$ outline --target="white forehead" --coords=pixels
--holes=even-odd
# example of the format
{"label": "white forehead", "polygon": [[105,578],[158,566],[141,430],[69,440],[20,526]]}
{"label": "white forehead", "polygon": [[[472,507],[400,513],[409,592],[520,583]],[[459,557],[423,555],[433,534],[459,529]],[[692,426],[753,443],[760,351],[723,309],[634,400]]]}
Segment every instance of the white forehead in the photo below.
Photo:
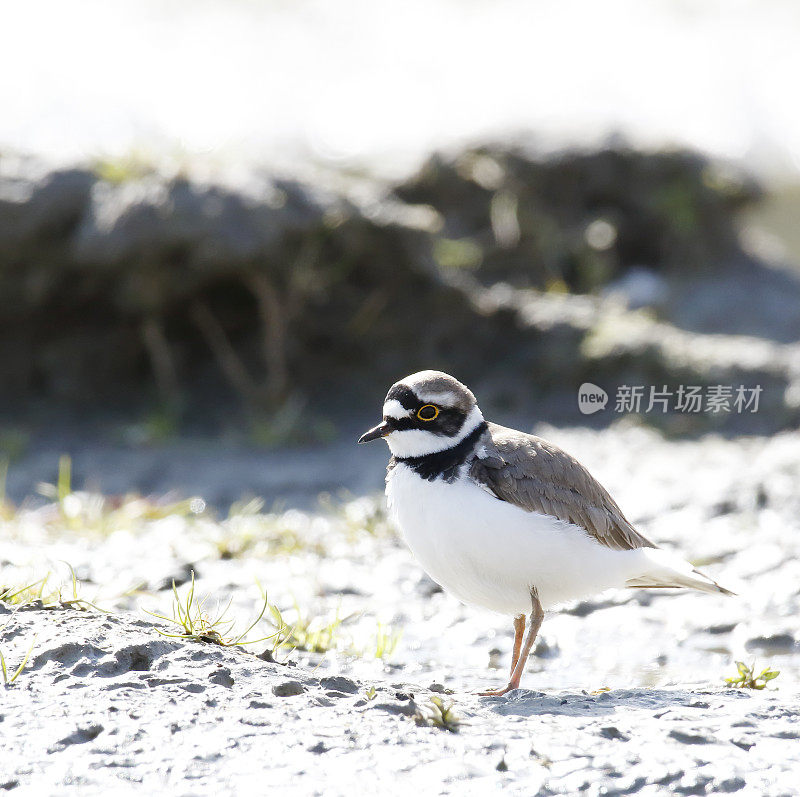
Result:
{"label": "white forehead", "polygon": [[457,402],[458,398],[453,391],[441,391],[435,392],[416,389],[414,391],[422,403],[431,403],[443,406],[454,406]]}
{"label": "white forehead", "polygon": [[383,404],[383,416],[398,419],[408,417],[412,414],[413,410],[407,410],[397,399],[390,399]]}

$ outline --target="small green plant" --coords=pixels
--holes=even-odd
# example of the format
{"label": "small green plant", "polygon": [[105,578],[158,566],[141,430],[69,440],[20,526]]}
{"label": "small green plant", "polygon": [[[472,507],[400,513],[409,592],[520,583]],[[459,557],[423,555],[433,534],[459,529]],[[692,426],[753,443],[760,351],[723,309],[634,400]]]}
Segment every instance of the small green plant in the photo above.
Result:
{"label": "small green plant", "polygon": [[70,455],[62,455],[59,459],[58,472],[55,484],[42,483],[38,485],[38,492],[45,497],[55,501],[58,508],[61,523],[70,528],[80,528],[86,509],[78,495],[72,491],[72,463]]}
{"label": "small green plant", "polygon": [[62,455],[59,460],[59,465],[56,488],[57,491],[56,496],[60,505],[63,505],[64,500],[72,493],[72,464],[70,455]]}
{"label": "small green plant", "polygon": [[743,662],[737,660],[736,664],[738,672],[737,676],[729,677],[724,679],[727,686],[734,688],[744,688],[762,690],[767,686],[768,682],[778,677],[780,671],[772,670],[768,667],[764,668],[760,673],[756,674],[755,669],[755,661],[749,666]]}
{"label": "small green plant", "polygon": [[2,649],[0,649],[0,668],[5,686],[7,687],[13,684],[25,667],[28,661],[36,641],[36,637],[35,636],[22,661],[15,671],[9,676],[5,659]]}
{"label": "small green plant", "polygon": [[127,153],[117,157],[98,158],[93,165],[93,171],[100,179],[113,184],[119,184],[140,179],[156,173],[157,169],[154,160],[143,151],[134,149]]}
{"label": "small green plant", "polygon": [[68,454],[59,458],[58,474],[55,484],[41,483],[36,488],[40,494],[54,503],[57,512],[45,514],[45,527],[52,532],[61,533],[67,529],[83,536],[91,534],[108,535],[121,530],[136,533],[149,522],[177,516],[184,518],[188,521],[204,517],[207,511],[206,502],[198,496],[176,501],[172,500],[155,500],[132,493],[121,496],[105,496],[98,493],[74,490],[72,484],[72,462]]}
{"label": "small green plant", "polygon": [[[35,636],[22,661],[15,671],[9,676],[5,658],[2,649],[0,649],[0,671],[2,675],[5,688],[13,684],[25,667],[27,663],[36,641]],[[8,621],[0,628],[0,633],[4,630],[14,617],[19,608],[18,606],[11,615]]]}
{"label": "small green plant", "polygon": [[273,638],[275,633],[256,639],[247,639],[247,635],[260,622],[270,605],[266,595],[260,612],[256,618],[243,633],[236,634],[233,630],[235,620],[225,619],[232,600],[220,611],[219,604],[213,614],[206,611],[205,606],[208,600],[208,596],[201,599],[196,598],[194,572],[192,571],[190,588],[185,601],[180,598],[174,580],[172,585],[173,595],[173,613],[171,617],[155,612],[145,610],[147,614],[183,629],[177,633],[170,633],[157,628],[158,633],[166,637],[202,642],[228,647],[239,647],[258,643]]}
{"label": "small green plant", "polygon": [[457,733],[462,721],[455,713],[453,709],[454,703],[445,701],[441,696],[436,695],[430,699],[429,704],[417,710],[414,716],[417,725],[430,726],[453,733]]}
{"label": "small green plant", "polygon": [[47,595],[45,592],[45,587],[50,575],[49,573],[42,578],[36,581],[20,586],[0,586],[0,601],[9,605],[26,605],[38,600],[44,605],[57,603],[59,594],[57,589]]}
{"label": "small green plant", "polygon": [[395,537],[395,531],[386,513],[383,502],[370,497],[354,498],[347,496],[334,497],[328,493],[319,495],[320,509],[327,515],[332,518],[345,533],[349,539],[357,540],[365,534],[375,537]]}
{"label": "small green plant", "polygon": [[402,629],[395,629],[383,625],[382,623],[378,622],[376,631],[375,642],[375,658],[384,659],[391,656],[394,652],[402,637],[403,632]]}
{"label": "small green plant", "polygon": [[376,634],[375,658],[383,659],[392,655],[396,649],[402,636],[402,629],[395,629],[385,627],[380,623],[378,623]]}
{"label": "small green plant", "polygon": [[293,624],[287,623],[278,607],[272,604],[268,606],[276,632],[281,636],[281,641],[277,648],[286,647],[312,653],[326,653],[335,647],[338,641],[338,631],[343,622],[350,618],[340,618],[338,611],[332,620],[322,619],[301,611],[299,607],[295,602],[296,619]]}
{"label": "small green plant", "polygon": [[55,484],[43,483],[38,485],[37,490],[41,495],[54,501],[58,507],[60,518],[63,524],[69,527],[80,527],[82,503],[72,489],[72,464],[70,455],[62,455],[59,459],[58,472]]}
{"label": "small green plant", "polygon": [[107,610],[102,609],[94,603],[79,596],[79,582],[72,566],[66,563],[69,569],[71,577],[72,597],[65,600],[62,596],[61,587],[58,591],[58,605],[67,608],[74,608],[84,610],[91,608],[104,613],[108,613]]}
{"label": "small green plant", "polygon": [[377,691],[373,685],[370,685],[365,691],[366,700],[370,701],[374,700],[377,696]]}
{"label": "small green plant", "polygon": [[48,572],[42,579],[20,586],[0,586],[0,601],[9,605],[20,606],[30,605],[38,601],[42,607],[49,607],[72,608],[83,610],[90,608],[106,613],[108,611],[101,608],[94,603],[80,596],[80,582],[77,578],[74,569],[69,563],[64,562],[70,571],[71,583],[71,597],[64,598],[64,585],[51,588],[46,587],[52,575]]}
{"label": "small green plant", "polygon": [[321,556],[326,555],[326,550],[322,540],[307,532],[305,528],[311,526],[311,520],[306,523],[302,513],[296,512],[283,514],[275,513],[262,513],[263,503],[259,498],[232,505],[228,518],[217,526],[210,529],[210,539],[221,559],[231,559],[246,555],[281,555],[302,552],[311,552]]}
{"label": "small green plant", "polygon": [[[346,655],[369,658],[373,657],[382,659],[391,655],[402,637],[402,631],[387,627],[378,622],[374,642],[365,646],[356,645],[348,634],[343,633],[342,626],[355,618],[355,613],[342,618],[338,609],[333,617],[327,616],[318,616],[302,610],[295,601],[294,608],[294,620],[289,622],[282,611],[275,605],[270,603],[268,607],[270,617],[269,621],[276,630],[277,637],[272,652],[277,653],[280,648],[285,647],[294,650],[323,654],[335,649]],[[259,585],[264,596],[264,589]]]}
{"label": "small green plant", "polygon": [[481,265],[483,254],[481,247],[474,241],[468,238],[456,239],[439,238],[434,241],[433,254],[438,265],[445,269],[474,269]]}

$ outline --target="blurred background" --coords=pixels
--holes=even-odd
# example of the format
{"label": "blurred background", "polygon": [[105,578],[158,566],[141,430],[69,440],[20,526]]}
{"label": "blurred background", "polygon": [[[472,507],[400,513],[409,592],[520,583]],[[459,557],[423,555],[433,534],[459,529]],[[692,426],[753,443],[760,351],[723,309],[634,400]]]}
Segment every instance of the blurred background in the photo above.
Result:
{"label": "blurred background", "polygon": [[[354,449],[354,438],[377,418],[387,386],[408,372],[430,367],[450,371],[474,388],[488,416],[529,429],[542,420],[560,426],[648,425],[668,436],[771,434],[796,427],[800,414],[800,114],[793,98],[800,68],[800,7],[787,0],[684,0],[542,3],[519,0],[385,3],[260,0],[88,0],[75,4],[36,0],[6,10],[0,56],[0,454],[9,464],[6,493],[18,502],[40,481],[54,481],[60,454],[72,455],[74,480],[107,493],[179,491],[223,506],[248,493],[300,504],[323,491],[380,489],[385,450]],[[622,385],[677,386],[762,386],[758,413],[615,413],[613,396]],[[604,411],[588,416],[578,412],[577,389],[585,381],[603,387],[613,399]]]}
{"label": "blurred background", "polygon": [[[467,689],[504,675],[512,643],[504,619],[457,604],[423,573],[386,518],[382,489],[388,453],[383,444],[356,447],[357,436],[377,422],[387,388],[406,374],[425,368],[445,369],[472,387],[487,418],[546,436],[584,462],[649,538],[673,548],[743,597],[731,600],[626,591],[569,606],[548,620],[531,662],[533,688],[649,686],[690,682],[715,685],[758,657],[795,680],[800,672],[800,430],[800,111],[795,97],[800,69],[800,4],[786,0],[457,0],[101,0],[30,0],[4,8],[0,37],[0,613],[12,605],[156,610],[169,624],[169,603],[212,594],[252,633],[318,672],[398,679]],[[16,668],[52,612],[14,614],[22,632],[0,652]],[[680,388],[730,391],[727,408],[677,409]],[[687,769],[686,794],[726,790],[727,764],[695,786]],[[644,762],[632,782],[672,783],[659,747],[659,766]],[[584,415],[577,399],[583,391],[609,396],[605,408]],[[737,389],[760,391],[757,412],[735,410]],[[777,758],[788,729],[761,743],[760,724],[752,741]],[[641,407],[617,407],[625,387],[643,392]],[[649,390],[672,394],[667,411],[649,405]],[[40,642],[29,669],[58,655]],[[586,748],[570,725],[568,750]]]}

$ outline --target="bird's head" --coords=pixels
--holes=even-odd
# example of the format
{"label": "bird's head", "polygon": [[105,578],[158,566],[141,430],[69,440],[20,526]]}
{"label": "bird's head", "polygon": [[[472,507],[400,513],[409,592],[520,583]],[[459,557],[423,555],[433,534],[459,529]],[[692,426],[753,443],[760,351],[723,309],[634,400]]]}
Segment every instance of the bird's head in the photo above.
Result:
{"label": "bird's head", "polygon": [[456,445],[479,426],[484,420],[472,391],[449,374],[438,371],[426,370],[408,376],[394,384],[389,391],[384,402],[382,422],[362,435],[358,442],[363,443],[381,438],[385,439],[393,455],[400,458],[424,456],[448,449]]}

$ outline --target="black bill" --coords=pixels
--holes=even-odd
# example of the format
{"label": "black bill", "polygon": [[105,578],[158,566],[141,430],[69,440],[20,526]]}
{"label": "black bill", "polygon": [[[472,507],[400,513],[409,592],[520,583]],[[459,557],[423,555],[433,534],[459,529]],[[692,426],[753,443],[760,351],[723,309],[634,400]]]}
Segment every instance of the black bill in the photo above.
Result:
{"label": "black bill", "polygon": [[385,419],[379,424],[369,430],[360,437],[357,442],[360,444],[382,438],[394,431],[394,427],[390,419]]}

